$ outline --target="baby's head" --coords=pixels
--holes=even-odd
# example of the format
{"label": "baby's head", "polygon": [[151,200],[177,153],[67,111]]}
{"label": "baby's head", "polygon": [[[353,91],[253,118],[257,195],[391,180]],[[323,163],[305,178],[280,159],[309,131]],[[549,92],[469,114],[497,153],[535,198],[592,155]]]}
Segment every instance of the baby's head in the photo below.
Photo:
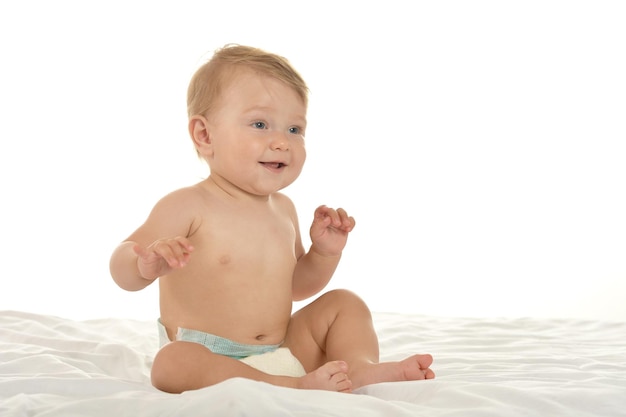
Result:
{"label": "baby's head", "polygon": [[199,115],[210,117],[218,103],[222,92],[238,75],[238,69],[248,69],[283,82],[294,90],[302,100],[306,108],[308,101],[308,88],[302,77],[298,73],[284,57],[252,47],[233,44],[229,44],[216,51],[211,59],[199,68],[193,76],[188,87],[187,103],[188,117]]}

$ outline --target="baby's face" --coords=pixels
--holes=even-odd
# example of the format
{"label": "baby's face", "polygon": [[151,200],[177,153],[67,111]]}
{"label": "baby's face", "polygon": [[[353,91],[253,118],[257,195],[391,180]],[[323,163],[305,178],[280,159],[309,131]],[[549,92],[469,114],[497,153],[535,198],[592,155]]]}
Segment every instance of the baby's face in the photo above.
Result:
{"label": "baby's face", "polygon": [[306,158],[304,139],[306,124],[306,105],[293,89],[280,81],[266,76],[262,76],[250,70],[242,70],[224,90],[214,113],[208,122],[212,149],[211,155],[206,157],[211,169],[211,176],[219,176],[227,182],[246,192],[257,195],[267,195],[287,187],[299,176]]}

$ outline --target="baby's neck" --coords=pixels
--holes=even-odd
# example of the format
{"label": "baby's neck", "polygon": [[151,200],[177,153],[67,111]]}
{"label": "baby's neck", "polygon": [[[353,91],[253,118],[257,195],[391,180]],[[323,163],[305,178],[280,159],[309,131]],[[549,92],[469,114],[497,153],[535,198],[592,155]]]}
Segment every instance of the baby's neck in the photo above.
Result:
{"label": "baby's neck", "polygon": [[200,183],[201,185],[205,186],[208,192],[219,198],[223,198],[230,201],[239,201],[252,204],[267,204],[271,199],[271,194],[257,194],[249,192],[224,178],[216,175],[210,175],[207,179]]}

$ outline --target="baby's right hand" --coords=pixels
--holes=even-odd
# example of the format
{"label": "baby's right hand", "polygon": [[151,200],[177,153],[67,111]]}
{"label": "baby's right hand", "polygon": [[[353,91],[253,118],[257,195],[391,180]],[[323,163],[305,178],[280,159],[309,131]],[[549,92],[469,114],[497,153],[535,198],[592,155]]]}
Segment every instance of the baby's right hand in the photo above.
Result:
{"label": "baby's right hand", "polygon": [[183,237],[175,237],[177,238],[158,239],[146,248],[144,248],[138,244],[134,245],[133,250],[138,257],[137,262],[137,266],[140,274],[144,279],[153,280],[165,274],[174,269],[186,266],[190,258],[190,254],[194,249],[189,240]]}

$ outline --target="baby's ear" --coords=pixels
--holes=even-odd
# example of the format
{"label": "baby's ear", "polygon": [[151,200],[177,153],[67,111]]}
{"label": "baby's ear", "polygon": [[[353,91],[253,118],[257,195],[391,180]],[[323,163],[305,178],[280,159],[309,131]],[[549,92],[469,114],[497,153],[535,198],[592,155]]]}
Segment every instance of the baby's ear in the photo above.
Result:
{"label": "baby's ear", "polygon": [[195,115],[190,118],[189,123],[189,133],[194,143],[196,149],[200,155],[207,156],[212,152],[212,144],[209,126],[207,119],[201,115]]}

